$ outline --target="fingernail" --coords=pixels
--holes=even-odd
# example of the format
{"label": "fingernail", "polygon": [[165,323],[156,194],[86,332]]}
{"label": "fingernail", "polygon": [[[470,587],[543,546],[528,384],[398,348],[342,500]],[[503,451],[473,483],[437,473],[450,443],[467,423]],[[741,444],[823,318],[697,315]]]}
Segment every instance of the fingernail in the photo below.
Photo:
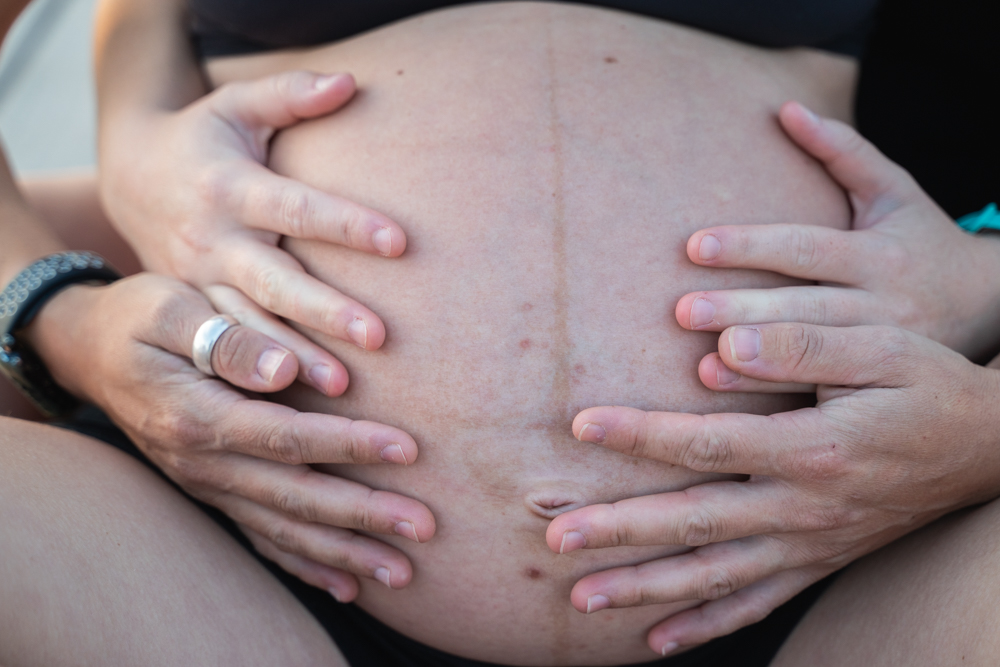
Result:
{"label": "fingernail", "polygon": [[326,90],[333,86],[344,74],[335,74],[333,75],[328,75],[319,77],[315,80],[313,85],[315,90],[321,92]]}
{"label": "fingernail", "polygon": [[735,359],[746,362],[752,361],[759,355],[761,342],[760,333],[755,329],[740,327],[732,329],[730,336],[730,340],[731,352]]}
{"label": "fingernail", "polygon": [[414,524],[408,521],[401,521],[396,524],[394,528],[395,532],[399,535],[420,543]]}
{"label": "fingernail", "polygon": [[679,644],[675,642],[668,642],[662,646],[661,651],[661,655],[664,657],[676,650],[679,646]]}
{"label": "fingernail", "polygon": [[387,462],[404,465],[408,465],[408,461],[400,445],[398,444],[391,444],[383,448],[380,452],[380,458]]}
{"label": "fingernail", "polygon": [[366,322],[359,318],[355,318],[348,327],[347,330],[350,337],[357,345],[363,349],[366,349],[368,331]]}
{"label": "fingernail", "polygon": [[713,304],[709,301],[703,298],[699,297],[692,304],[690,314],[690,324],[692,328],[696,328],[707,325],[712,323],[716,310]]}
{"label": "fingernail", "polygon": [[799,105],[803,110],[807,119],[814,124],[818,124],[820,121],[819,117],[810,109],[803,104],[799,103]]}
{"label": "fingernail", "polygon": [[576,531],[568,531],[563,534],[559,553],[562,554],[568,553],[586,546],[586,539],[583,534]]}
{"label": "fingernail", "polygon": [[325,394],[329,392],[329,386],[332,375],[332,370],[329,366],[323,365],[316,365],[311,368],[308,373],[308,377],[315,387]]}
{"label": "fingernail", "polygon": [[588,597],[587,604],[587,614],[602,610],[610,607],[611,603],[609,599],[605,596],[599,594]]}
{"label": "fingernail", "polygon": [[726,366],[720,361],[716,363],[717,373],[717,381],[718,385],[723,386],[733,383],[740,379],[741,375]]}
{"label": "fingernail", "polygon": [[702,237],[699,247],[699,258],[702,260],[711,260],[716,258],[721,251],[721,243],[718,238],[712,235],[706,235]]}
{"label": "fingernail", "polygon": [[579,436],[579,441],[598,443],[603,443],[606,438],[606,431],[600,424],[586,423],[581,429]]}
{"label": "fingernail", "polygon": [[391,572],[388,568],[380,567],[375,570],[374,574],[374,578],[385,585],[389,588],[392,589],[391,580]]}
{"label": "fingernail", "polygon": [[289,353],[285,350],[272,348],[265,351],[259,358],[257,365],[257,374],[266,381],[271,382],[282,363]]}
{"label": "fingernail", "polygon": [[333,597],[334,597],[337,602],[343,603],[344,601],[340,594],[335,588],[332,587],[327,589],[328,593]]}
{"label": "fingernail", "polygon": [[386,228],[380,228],[373,236],[373,244],[382,256],[389,256],[392,251],[392,238],[391,231]]}

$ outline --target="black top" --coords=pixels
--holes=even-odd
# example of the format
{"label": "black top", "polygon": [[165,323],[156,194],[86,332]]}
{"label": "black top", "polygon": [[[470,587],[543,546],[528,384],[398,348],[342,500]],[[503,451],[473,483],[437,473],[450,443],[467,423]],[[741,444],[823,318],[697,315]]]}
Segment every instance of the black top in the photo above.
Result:
{"label": "black top", "polygon": [[[205,57],[240,54],[274,49],[311,46],[336,41],[411,16],[444,7],[467,3],[451,1],[413,0],[212,0],[189,0],[192,19],[192,30],[200,56]],[[769,47],[807,46],[859,57],[864,44],[878,0],[625,0],[602,2],[578,0],[578,4],[603,6],[683,24],[753,44]]]}

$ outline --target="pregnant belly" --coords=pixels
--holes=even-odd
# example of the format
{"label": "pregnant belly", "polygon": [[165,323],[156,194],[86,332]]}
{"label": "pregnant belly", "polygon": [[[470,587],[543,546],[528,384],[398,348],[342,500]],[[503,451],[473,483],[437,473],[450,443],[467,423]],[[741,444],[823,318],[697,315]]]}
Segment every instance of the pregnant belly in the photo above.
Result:
{"label": "pregnant belly", "polygon": [[363,581],[359,605],[412,638],[465,657],[511,664],[617,664],[649,660],[644,634],[654,623],[691,602],[581,615],[570,606],[569,589],[584,574],[680,551],[678,547],[611,549],[560,556],[548,550],[543,537],[549,519],[567,509],[685,487],[710,478],[689,470],[633,459],[573,440],[569,423],[582,407],[614,404],[669,411],[769,413],[797,406],[792,396],[713,395],[696,379],[697,360],[716,346],[717,335],[682,331],[672,317],[677,299],[690,290],[790,284],[786,279],[762,272],[705,270],[691,265],[683,251],[689,233],[714,224],[794,222],[846,227],[849,210],[845,198],[818,166],[791,146],[776,124],[775,111],[784,100],[799,99],[826,114],[845,116],[854,65],[813,52],[767,52],[662,22],[611,11],[560,4],[507,3],[462,7],[425,15],[322,49],[216,61],[208,66],[215,83],[294,68],[355,73],[361,92],[344,111],[282,132],[273,143],[273,169],[379,210],[401,223],[410,241],[404,257],[389,261],[314,242],[290,241],[285,246],[315,275],[371,307],[388,325],[384,348],[369,354],[314,332],[306,332],[346,362],[352,387],[338,400],[291,390],[282,399],[297,407],[380,421],[408,430],[420,444],[420,459],[410,467],[335,467],[333,473],[420,499],[435,512],[439,532],[427,545],[379,535],[408,554],[414,565],[413,582],[402,591]]}

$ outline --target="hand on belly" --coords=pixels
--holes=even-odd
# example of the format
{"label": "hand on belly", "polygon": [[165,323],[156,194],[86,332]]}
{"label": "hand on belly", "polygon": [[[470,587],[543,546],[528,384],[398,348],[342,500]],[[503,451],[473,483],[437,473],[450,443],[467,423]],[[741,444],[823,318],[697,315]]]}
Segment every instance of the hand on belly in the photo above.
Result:
{"label": "hand on belly", "polygon": [[[612,664],[649,659],[644,634],[657,619],[690,603],[582,615],[570,603],[570,588],[584,575],[677,552],[675,547],[630,548],[559,556],[545,546],[544,533],[553,514],[577,507],[677,489],[719,478],[603,450],[573,439],[572,416],[587,406],[609,404],[693,412],[732,410],[767,413],[798,405],[794,397],[715,395],[700,384],[692,363],[715,348],[715,334],[684,332],[672,319],[673,304],[690,289],[789,285],[795,282],[755,271],[715,272],[688,264],[683,240],[710,224],[812,220],[827,226],[846,226],[848,208],[841,192],[782,136],[772,117],[779,103],[803,90],[796,71],[777,55],[631,15],[566,5],[503,3],[471,6],[424,16],[332,47],[281,59],[279,66],[354,72],[362,93],[336,117],[308,123],[275,137],[271,165],[280,172],[388,214],[408,233],[407,253],[391,262],[309,242],[290,241],[284,246],[315,276],[379,312],[388,326],[384,347],[365,354],[316,331],[305,332],[344,361],[352,376],[352,388],[337,400],[294,391],[283,398],[296,407],[379,421],[404,429],[420,444],[420,461],[402,471],[337,467],[336,474],[424,501],[438,521],[434,540],[418,545],[387,537],[414,562],[414,581],[402,592],[364,584],[359,604],[403,633],[457,655],[513,664]],[[810,89],[814,107],[834,108]]]}

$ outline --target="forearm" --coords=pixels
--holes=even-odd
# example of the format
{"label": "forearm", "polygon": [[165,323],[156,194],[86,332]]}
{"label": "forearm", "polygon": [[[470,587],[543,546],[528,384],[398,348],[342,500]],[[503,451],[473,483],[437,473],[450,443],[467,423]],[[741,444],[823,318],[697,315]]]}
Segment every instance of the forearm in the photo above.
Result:
{"label": "forearm", "polygon": [[95,58],[102,136],[108,132],[110,123],[117,123],[142,113],[177,110],[206,93],[206,86],[185,28],[186,10],[184,0],[102,0],[98,8],[95,39]]}
{"label": "forearm", "polygon": [[[35,214],[25,202],[14,182],[4,155],[0,151],[0,238],[4,239],[0,247],[0,288],[10,282],[16,274],[36,259],[49,253],[61,250],[63,246],[56,235],[40,217]],[[0,3],[0,42],[5,37],[9,29],[23,8],[28,4],[28,0],[14,0]]]}
{"label": "forearm", "polygon": [[[185,0],[102,0],[99,6],[95,39],[95,57],[99,115],[100,194],[105,211],[119,232],[135,249],[146,264],[162,271],[168,268],[147,256],[159,243],[153,242],[143,234],[150,219],[150,208],[137,193],[145,193],[151,181],[163,184],[163,175],[158,172],[159,165],[171,158],[156,149],[155,141],[164,134],[162,121],[205,93],[206,88],[185,29]],[[149,194],[158,200],[152,210],[163,208],[161,198],[170,198],[178,195],[167,186],[164,192]]]}

